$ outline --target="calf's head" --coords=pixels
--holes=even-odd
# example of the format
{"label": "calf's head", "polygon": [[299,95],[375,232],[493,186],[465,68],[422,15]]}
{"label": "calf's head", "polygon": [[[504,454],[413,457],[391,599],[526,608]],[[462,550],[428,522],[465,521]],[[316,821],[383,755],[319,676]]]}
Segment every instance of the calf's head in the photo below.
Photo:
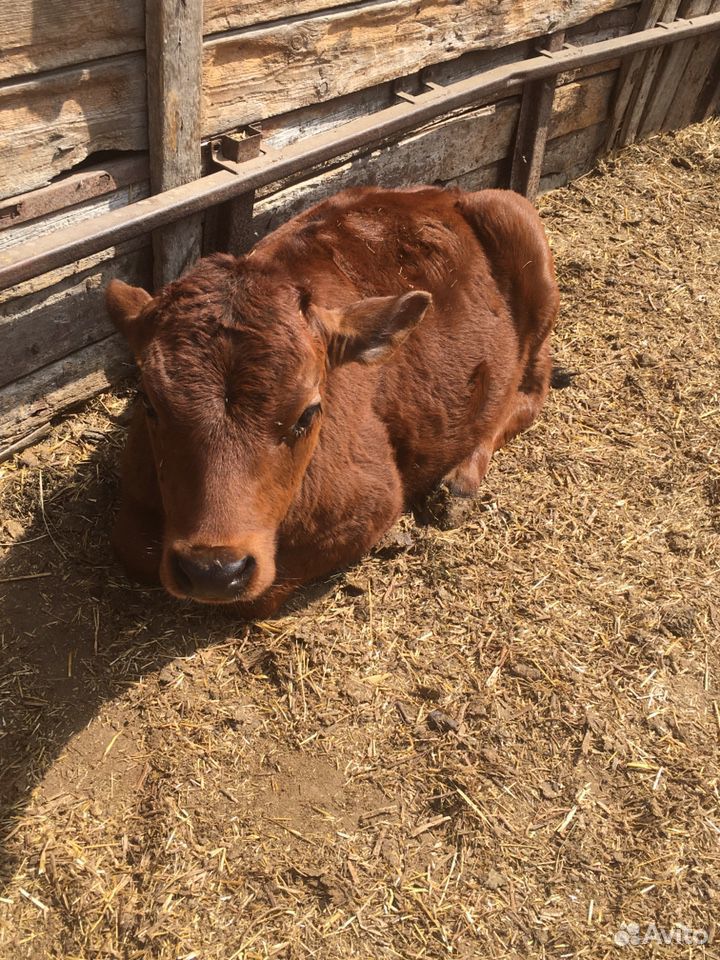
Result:
{"label": "calf's head", "polygon": [[144,291],[113,279],[105,294],[110,315],[131,346],[140,370],[142,395],[164,512],[161,582],[171,594],[208,603],[250,601],[261,595],[277,577],[275,556],[278,531],[293,502],[317,444],[323,418],[324,390],[328,369],[340,362],[380,363],[398,347],[427,310],[431,295],[418,290],[396,297],[360,299],[343,304],[313,303],[311,296],[277,272],[255,268],[251,259],[216,256],[200,262],[192,273],[169,285],[154,300]]}

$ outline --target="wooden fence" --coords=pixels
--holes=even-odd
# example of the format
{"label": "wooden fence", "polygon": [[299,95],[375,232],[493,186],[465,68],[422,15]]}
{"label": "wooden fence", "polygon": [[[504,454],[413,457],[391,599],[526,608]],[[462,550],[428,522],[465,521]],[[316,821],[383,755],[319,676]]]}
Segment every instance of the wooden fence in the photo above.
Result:
{"label": "wooden fence", "polygon": [[[381,109],[432,84],[447,84],[533,55],[539,46],[549,50],[627,35],[654,25],[720,12],[720,0],[575,0],[551,6],[546,0],[464,0],[359,0],[226,0],[188,1],[141,0],[20,0],[0,16],[0,252],[201,176],[215,169],[209,143],[222,134],[260,122],[265,147],[279,147]],[[716,113],[720,103],[720,33],[714,33],[525,84],[525,90],[446,115],[379,148],[362,149],[264,188],[244,202],[245,235],[236,242],[244,245],[319,199],[352,184],[442,183],[464,187],[509,186],[530,194],[562,184],[588,170],[600,154],[658,130],[675,128]],[[219,215],[212,212],[114,246],[0,292],[0,458],[41,434],[53,416],[128,374],[128,359],[103,312],[102,289],[114,275],[149,288],[156,284],[172,278],[202,251],[217,245]]]}

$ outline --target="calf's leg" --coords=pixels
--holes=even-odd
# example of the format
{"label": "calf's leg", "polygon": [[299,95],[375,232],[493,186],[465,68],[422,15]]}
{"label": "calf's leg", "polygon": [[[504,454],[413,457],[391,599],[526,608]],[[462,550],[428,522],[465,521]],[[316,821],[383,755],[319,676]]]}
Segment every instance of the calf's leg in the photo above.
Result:
{"label": "calf's leg", "polygon": [[493,277],[509,311],[521,353],[526,358],[517,387],[498,410],[492,434],[483,433],[483,438],[472,454],[445,478],[452,493],[473,496],[487,471],[493,453],[514,436],[528,428],[540,411],[547,395],[551,370],[549,336],[555,322],[559,301],[552,256],[537,212],[529,202],[511,191],[488,190],[469,195],[458,203],[458,207],[476,234],[487,256]]}
{"label": "calf's leg", "polygon": [[515,395],[506,419],[497,433],[493,450],[498,450],[514,437],[529,428],[541,411],[548,393],[552,366],[548,338],[528,361],[522,382]]}

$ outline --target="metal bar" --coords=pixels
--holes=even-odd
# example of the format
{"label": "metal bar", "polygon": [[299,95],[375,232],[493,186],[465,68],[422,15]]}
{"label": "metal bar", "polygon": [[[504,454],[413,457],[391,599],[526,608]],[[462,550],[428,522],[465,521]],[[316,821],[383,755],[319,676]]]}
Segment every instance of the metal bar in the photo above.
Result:
{"label": "metal bar", "polygon": [[516,64],[505,65],[453,84],[418,95],[415,104],[402,103],[238,165],[237,173],[222,171],[35,240],[26,242],[0,255],[0,290],[103,249],[317,165],[403,134],[442,115],[463,109],[492,96],[508,96],[519,92],[526,81],[553,77],[562,72],[720,30],[720,12],[579,47],[566,48],[556,53],[541,55]]}

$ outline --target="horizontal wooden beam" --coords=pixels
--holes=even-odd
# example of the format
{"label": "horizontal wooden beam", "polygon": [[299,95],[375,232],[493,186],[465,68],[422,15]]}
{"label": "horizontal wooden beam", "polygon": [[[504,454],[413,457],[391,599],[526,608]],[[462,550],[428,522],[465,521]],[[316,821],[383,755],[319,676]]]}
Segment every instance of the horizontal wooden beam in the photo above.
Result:
{"label": "horizontal wooden beam", "polygon": [[6,230],[110,193],[120,188],[149,179],[147,154],[141,153],[107,162],[64,177],[51,185],[0,201],[0,230]]}
{"label": "horizontal wooden beam", "polygon": [[60,281],[48,290],[0,305],[0,388],[5,386],[110,335],[114,330],[104,305],[104,290],[110,280],[117,277],[135,285],[149,287],[152,281],[149,251],[147,247],[101,262]]}
{"label": "horizontal wooden beam", "polygon": [[357,90],[402,77],[444,61],[452,61],[468,51],[497,49],[523,40],[533,40],[548,33],[548,29],[563,30],[623,5],[626,0],[578,0],[553,6],[550,25],[547,0],[464,0],[460,4],[454,0],[365,0],[346,7],[342,6],[299,17],[295,16],[261,27],[251,27],[215,37],[205,44],[203,76],[204,98],[204,135],[211,135],[307,105],[325,102]]}
{"label": "horizontal wooden beam", "polygon": [[66,3],[32,0],[15,0],[0,4],[0,36],[2,40],[2,54],[0,58],[0,80],[27,75],[142,49],[144,45],[143,0],[74,0]]}
{"label": "horizontal wooden beam", "polygon": [[[452,0],[359,0],[306,11],[304,0],[229,1],[235,16],[244,6],[253,7],[264,23],[212,37],[203,47],[203,137],[210,138],[240,126],[360,91],[440,62],[451,62],[470,52],[501,48],[548,32],[547,0],[463,0],[462,4]],[[99,150],[147,150],[148,124],[144,50],[133,42],[133,50],[94,61],[81,42],[72,44],[88,62],[76,63],[0,84],[0,198],[41,187]],[[76,24],[76,11],[83,11],[92,24],[87,29],[89,39],[122,29],[123,17],[112,18],[118,0],[73,0],[69,23]],[[573,0],[558,6],[556,29],[576,25],[624,5],[628,0]],[[28,56],[32,57],[33,11],[54,9],[59,17],[62,5],[41,0],[18,0],[31,18],[25,21],[21,41],[29,44]],[[67,47],[66,38],[86,37],[82,27],[72,30],[64,21],[57,24],[57,44]],[[162,0],[127,0],[128,7],[154,14]],[[178,12],[185,15],[191,4],[175,0]],[[17,4],[4,4],[12,18]],[[6,50],[6,35],[0,30],[1,46]]]}
{"label": "horizontal wooden beam", "polygon": [[63,409],[102,391],[130,374],[133,368],[133,362],[126,344],[118,333],[45,367],[28,377],[0,389],[0,460],[4,459],[2,447],[14,445],[28,434],[36,430]]}
{"label": "horizontal wooden beam", "polygon": [[223,171],[101,216],[95,220],[19,246],[14,250],[0,255],[0,289],[118,242],[134,237],[339,156],[374,146],[400,136],[446,113],[469,108],[481,98],[506,96],[519,92],[526,81],[554,77],[567,70],[607,61],[619,56],[656,48],[675,41],[704,35],[720,29],[720,17],[718,13],[580,47],[573,47],[515,64],[508,64],[443,88],[435,88],[417,97],[413,104],[403,103],[310,138],[237,166],[237,174]]}

